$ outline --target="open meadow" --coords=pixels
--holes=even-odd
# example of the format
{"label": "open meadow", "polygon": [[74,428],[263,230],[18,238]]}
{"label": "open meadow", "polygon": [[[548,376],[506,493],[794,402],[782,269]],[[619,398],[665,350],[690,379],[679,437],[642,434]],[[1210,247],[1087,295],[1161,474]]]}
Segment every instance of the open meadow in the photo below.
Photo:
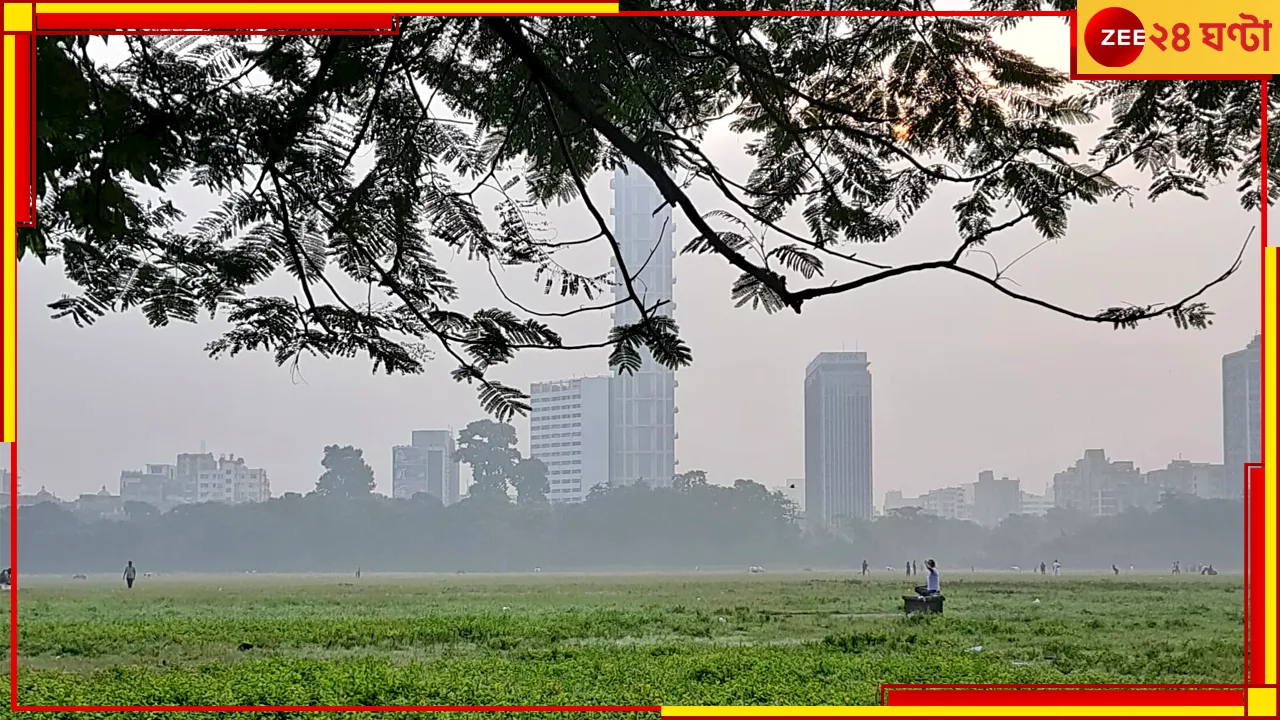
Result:
{"label": "open meadow", "polygon": [[1243,589],[1240,575],[1215,576],[974,574],[958,572],[945,576],[946,612],[942,617],[906,619],[901,612],[901,597],[911,582],[883,572],[866,579],[836,573],[636,575],[351,576],[171,576],[142,578],[131,592],[116,578],[64,579],[25,577],[19,596],[19,698],[22,704],[169,705],[653,705],[750,704],[826,705],[875,703],[880,683],[1079,683],[1086,682],[1239,683],[1243,672]]}

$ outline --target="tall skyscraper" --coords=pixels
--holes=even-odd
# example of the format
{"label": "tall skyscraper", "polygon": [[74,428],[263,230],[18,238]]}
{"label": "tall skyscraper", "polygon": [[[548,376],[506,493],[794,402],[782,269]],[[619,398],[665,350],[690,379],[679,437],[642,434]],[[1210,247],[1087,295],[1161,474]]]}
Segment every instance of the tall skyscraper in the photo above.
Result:
{"label": "tall skyscraper", "polygon": [[862,352],[819,353],[806,369],[804,405],[805,424],[805,519],[809,525],[828,525],[844,519],[869,520],[872,516],[872,379],[866,353]]}
{"label": "tall skyscraper", "polygon": [[1233,489],[1233,496],[1242,497],[1245,464],[1261,462],[1261,337],[1256,335],[1246,348],[1223,356],[1222,366],[1223,422],[1223,460],[1226,474],[1226,486]]}
{"label": "tall skyscraper", "polygon": [[595,486],[609,481],[610,444],[609,433],[610,394],[612,378],[606,376],[534,383],[530,392],[530,455],[546,464],[549,484],[548,499],[553,502],[581,502]]}
{"label": "tall skyscraper", "polygon": [[445,505],[451,505],[460,499],[460,467],[455,455],[455,440],[450,430],[419,430],[412,432],[410,446],[393,446],[392,496],[396,498],[410,498],[420,493],[427,493],[436,497]]}
{"label": "tall skyscraper", "polygon": [[[617,486],[643,481],[655,486],[667,486],[672,483],[676,468],[675,445],[676,436],[675,373],[655,362],[647,351],[642,351],[642,365],[633,375],[618,373],[614,378],[610,414],[610,482]],[[641,169],[629,167],[617,169],[611,183],[614,193],[614,234],[619,244],[624,265],[630,275],[636,292],[649,308],[660,301],[667,301],[654,312],[669,317],[674,311],[673,295],[674,225],[670,208],[663,206],[663,199],[653,183]],[[642,319],[639,310],[632,302],[617,305],[613,314],[615,326],[634,324]],[[619,273],[615,281],[615,297],[620,300],[626,297],[627,289]],[[621,271],[615,257],[614,267],[617,274]]]}

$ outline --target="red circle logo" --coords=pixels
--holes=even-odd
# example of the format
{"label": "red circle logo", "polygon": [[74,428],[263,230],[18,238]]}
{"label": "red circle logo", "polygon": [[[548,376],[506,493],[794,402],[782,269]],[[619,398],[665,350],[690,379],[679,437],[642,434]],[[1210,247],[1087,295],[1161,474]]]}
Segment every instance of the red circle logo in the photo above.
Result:
{"label": "red circle logo", "polygon": [[1110,7],[1097,12],[1088,22],[1084,35],[1085,46],[1090,56],[1101,65],[1114,68],[1127,66],[1136,60],[1141,53],[1146,42],[1145,29],[1139,18],[1132,12],[1124,8]]}

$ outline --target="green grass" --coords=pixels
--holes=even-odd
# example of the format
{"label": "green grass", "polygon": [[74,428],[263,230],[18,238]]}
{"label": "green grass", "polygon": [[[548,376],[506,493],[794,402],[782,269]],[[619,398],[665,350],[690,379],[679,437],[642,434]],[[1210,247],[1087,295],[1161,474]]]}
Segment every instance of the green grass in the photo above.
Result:
{"label": "green grass", "polygon": [[1243,593],[1241,577],[1064,576],[954,574],[946,578],[946,614],[936,618],[902,618],[901,595],[911,585],[904,577],[861,579],[824,573],[746,575],[701,573],[684,575],[586,576],[439,576],[142,578],[131,592],[115,579],[66,580],[24,578],[19,597],[19,701],[27,704],[162,705],[660,705],[753,704],[826,705],[875,703],[880,683],[1234,683],[1243,675]]}

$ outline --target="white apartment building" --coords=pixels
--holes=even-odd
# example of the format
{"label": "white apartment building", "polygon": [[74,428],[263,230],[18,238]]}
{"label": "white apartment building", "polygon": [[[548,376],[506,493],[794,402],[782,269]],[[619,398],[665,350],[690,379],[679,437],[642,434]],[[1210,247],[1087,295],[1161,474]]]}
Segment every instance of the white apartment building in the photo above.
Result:
{"label": "white apartment building", "polygon": [[959,486],[942,488],[933,490],[921,495],[919,499],[921,512],[943,518],[962,520],[974,520],[975,491],[973,482]]}
{"label": "white apartment building", "polygon": [[[613,379],[611,414],[609,480],[618,486],[643,481],[654,486],[670,486],[675,476],[677,463],[675,452],[676,431],[675,372],[656,363],[647,350],[641,349],[642,365],[634,374],[618,374]],[[650,178],[640,169],[629,165],[618,169],[610,182],[615,197],[611,212],[614,217],[614,233],[620,249],[623,263],[637,293],[648,308],[660,303],[654,313],[671,317],[675,311],[673,262],[676,254],[673,243],[674,222],[671,210]],[[612,313],[615,326],[632,325],[641,319],[639,310],[632,301],[617,306]],[[620,273],[615,282],[615,299],[622,300],[628,295]],[[615,272],[620,270],[616,257],[613,261]]]}
{"label": "white apartment building", "polygon": [[219,502],[233,504],[252,502],[266,502],[270,497],[269,477],[264,469],[247,467],[243,458],[227,455],[221,455],[215,459],[212,453],[179,455],[175,476],[178,480],[185,480],[186,491],[192,502]]}
{"label": "white apartment building", "polygon": [[582,502],[594,486],[610,481],[610,402],[613,377],[587,377],[575,379],[533,383],[530,390],[530,456],[539,459],[546,465],[550,489],[547,498],[556,503]]}

